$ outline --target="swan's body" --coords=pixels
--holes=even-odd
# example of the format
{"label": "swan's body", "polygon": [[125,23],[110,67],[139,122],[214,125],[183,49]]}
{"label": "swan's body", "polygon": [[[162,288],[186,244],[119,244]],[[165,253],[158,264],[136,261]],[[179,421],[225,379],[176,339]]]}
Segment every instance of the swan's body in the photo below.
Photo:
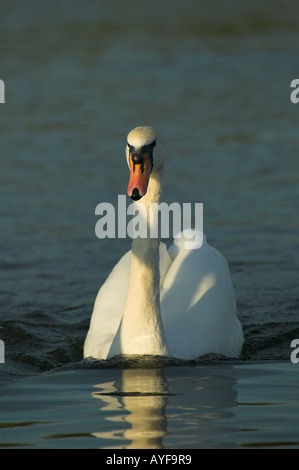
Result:
{"label": "swan's body", "polygon": [[[230,278],[227,262],[220,253],[209,245],[204,237],[203,245],[198,249],[186,249],[183,234],[169,250],[156,238],[134,238],[131,250],[123,256],[99,291],[96,299],[88,333],[84,344],[84,357],[104,359],[122,354],[129,355],[159,355],[187,359],[194,359],[204,354],[215,353],[230,357],[239,357],[243,342],[243,334],[241,325],[236,315],[236,306],[234,290]],[[127,158],[132,173],[127,193],[135,200],[145,204],[149,221],[150,204],[160,202],[163,161],[157,145],[155,157],[153,149],[157,139],[155,131],[147,126],[133,129],[128,135]]]}

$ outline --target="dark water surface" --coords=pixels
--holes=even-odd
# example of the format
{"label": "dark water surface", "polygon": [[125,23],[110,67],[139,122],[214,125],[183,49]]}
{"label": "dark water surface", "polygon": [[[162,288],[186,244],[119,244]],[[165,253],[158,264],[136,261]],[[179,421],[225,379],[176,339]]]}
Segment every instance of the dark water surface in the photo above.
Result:
{"label": "dark water surface", "polygon": [[298,394],[299,378],[293,366],[285,363],[268,364],[256,362],[250,364],[185,366],[175,367],[84,369],[45,374],[18,383],[18,388],[13,385],[4,387],[1,393],[0,411],[1,415],[0,434],[1,448],[64,448],[141,449],[280,448],[299,448],[298,424]]}
{"label": "dark water surface", "polygon": [[[83,433],[106,433],[100,428],[118,413],[118,406],[132,414],[132,405],[111,394],[111,386],[128,369],[120,364],[90,366],[82,361],[82,348],[97,290],[121,255],[130,248],[130,239],[100,240],[95,237],[95,206],[101,202],[117,203],[117,195],[126,192],[128,174],[124,154],[125,135],[135,125],[150,124],[158,128],[164,139],[168,155],[164,179],[164,201],[169,202],[204,202],[204,230],[210,242],[221,251],[229,261],[237,295],[239,316],[244,328],[245,342],[240,362],[236,364],[218,361],[200,364],[154,367],[175,390],[184,382],[183,393],[152,402],[168,425],[162,429],[159,444],[168,447],[238,447],[246,444],[298,446],[294,420],[290,419],[288,429],[277,423],[298,415],[299,411],[293,392],[298,379],[299,365],[290,363],[291,341],[299,336],[299,270],[298,205],[299,195],[298,120],[299,106],[290,101],[290,82],[298,77],[298,3],[294,0],[269,2],[217,1],[158,2],[132,1],[128,3],[88,0],[42,2],[35,0],[1,2],[0,31],[0,77],[5,83],[6,104],[0,104],[1,169],[0,174],[1,213],[0,226],[0,337],[5,343],[5,364],[0,364],[1,392],[0,439],[3,445],[27,445],[39,447],[75,447],[78,440],[42,437],[78,432],[71,415],[79,403],[93,414],[97,408],[97,426],[81,420]],[[199,432],[207,421],[199,411],[201,396],[194,393],[194,384],[210,374],[218,385],[222,373],[224,389],[229,381],[236,381],[229,390],[248,404],[258,391],[258,414],[270,427],[258,431],[253,440],[230,434],[233,429],[257,429],[246,408],[233,397],[220,396],[211,407],[222,411],[237,403],[232,422],[218,421],[215,413],[206,440]],[[135,439],[128,433],[117,441],[114,436],[119,424],[96,442],[80,440],[80,447],[124,446]],[[67,429],[59,429],[58,420],[44,431],[32,423],[50,421],[52,407],[57,405]],[[107,400],[106,409],[91,397],[92,387],[98,383],[104,391],[107,383],[107,395],[92,397]],[[72,399],[68,409],[66,397],[62,399],[63,405],[51,404],[50,389],[56,401],[61,386]],[[189,413],[182,411],[187,399],[191,401]],[[148,372],[144,383],[157,382]],[[138,388],[143,381],[138,375],[133,385]],[[211,379],[202,390],[214,389]],[[210,439],[211,428],[216,435]]]}

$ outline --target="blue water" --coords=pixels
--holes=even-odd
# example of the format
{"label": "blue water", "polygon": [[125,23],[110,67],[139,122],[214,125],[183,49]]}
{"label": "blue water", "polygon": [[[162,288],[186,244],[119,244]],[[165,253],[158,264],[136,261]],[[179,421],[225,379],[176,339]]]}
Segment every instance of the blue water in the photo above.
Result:
{"label": "blue water", "polygon": [[[0,104],[1,171],[0,176],[1,211],[0,228],[0,337],[5,343],[5,364],[0,364],[0,445],[47,447],[98,447],[129,446],[134,439],[125,436],[132,423],[122,419],[123,414],[132,414],[132,405],[115,399],[107,408],[101,402],[103,395],[92,396],[93,386],[98,384],[110,394],[113,385],[129,366],[119,363],[90,365],[82,361],[82,349],[96,293],[118,259],[130,246],[130,239],[100,240],[95,236],[95,207],[101,202],[117,203],[117,195],[126,192],[128,174],[124,154],[125,136],[130,129],[141,124],[154,125],[162,135],[169,155],[165,170],[163,197],[166,202],[204,202],[204,230],[210,242],[224,254],[229,262],[238,302],[238,314],[244,328],[245,342],[240,361],[235,364],[213,358],[193,364],[160,364],[158,370],[165,375],[171,392],[162,406],[167,425],[158,444],[165,447],[233,447],[259,445],[298,445],[295,423],[298,407],[293,392],[298,382],[298,366],[290,362],[291,340],[299,338],[298,235],[299,162],[298,157],[298,106],[290,101],[290,82],[298,76],[298,27],[297,2],[220,2],[160,2],[132,1],[125,8],[122,2],[72,1],[43,3],[36,0],[2,2],[0,20],[0,77],[5,83],[5,104]],[[238,396],[228,407],[221,393],[212,407],[217,409],[209,421],[204,416],[205,400],[197,394],[194,383],[214,375],[217,382],[223,371],[224,383],[234,382],[229,392]],[[82,403],[82,416],[72,417],[78,403]],[[66,433],[73,437],[65,439],[44,437]],[[250,393],[260,405],[239,405],[251,402]],[[101,433],[100,439],[89,441],[92,433]],[[207,391],[214,387],[212,379],[205,382]],[[232,406],[233,419],[228,423],[226,416]],[[60,414],[50,420],[55,405]],[[153,370],[140,363],[137,370]],[[87,438],[77,436],[81,427]],[[122,416],[114,426],[114,415]],[[183,382],[182,394],[175,392]],[[115,440],[114,432],[124,433]],[[211,424],[204,438],[207,421]],[[184,411],[188,401],[191,410]],[[248,428],[252,434],[240,431]]]}

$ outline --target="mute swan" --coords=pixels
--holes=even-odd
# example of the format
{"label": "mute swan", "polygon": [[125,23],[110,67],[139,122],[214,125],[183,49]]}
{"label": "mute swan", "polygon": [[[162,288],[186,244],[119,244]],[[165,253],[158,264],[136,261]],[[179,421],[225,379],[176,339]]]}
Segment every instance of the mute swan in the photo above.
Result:
{"label": "mute swan", "polygon": [[[243,342],[242,327],[236,315],[236,307],[235,296],[226,260],[220,253],[208,244],[205,238],[201,247],[197,249],[186,249],[183,236],[175,241],[168,251],[165,245],[156,238],[134,238],[131,250],[122,257],[100,289],[96,298],[88,332],[84,346],[84,356],[99,359],[111,358],[117,355],[158,355],[190,360],[209,353],[214,353],[230,357],[239,357]],[[127,193],[138,205],[140,200],[145,205],[149,216],[150,203],[160,203],[162,173],[164,156],[159,138],[153,127],[146,126],[133,129],[127,136],[126,157],[131,172]]]}

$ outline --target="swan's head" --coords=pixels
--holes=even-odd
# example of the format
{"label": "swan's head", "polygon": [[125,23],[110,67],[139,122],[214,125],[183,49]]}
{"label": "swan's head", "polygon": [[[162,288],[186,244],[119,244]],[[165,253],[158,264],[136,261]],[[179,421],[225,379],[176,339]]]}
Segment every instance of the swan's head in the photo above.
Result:
{"label": "swan's head", "polygon": [[163,165],[163,161],[160,140],[154,128],[149,126],[141,126],[130,131],[127,137],[126,156],[128,165],[130,170],[130,178],[127,193],[133,200],[139,200],[146,194],[151,173],[162,169]]}

